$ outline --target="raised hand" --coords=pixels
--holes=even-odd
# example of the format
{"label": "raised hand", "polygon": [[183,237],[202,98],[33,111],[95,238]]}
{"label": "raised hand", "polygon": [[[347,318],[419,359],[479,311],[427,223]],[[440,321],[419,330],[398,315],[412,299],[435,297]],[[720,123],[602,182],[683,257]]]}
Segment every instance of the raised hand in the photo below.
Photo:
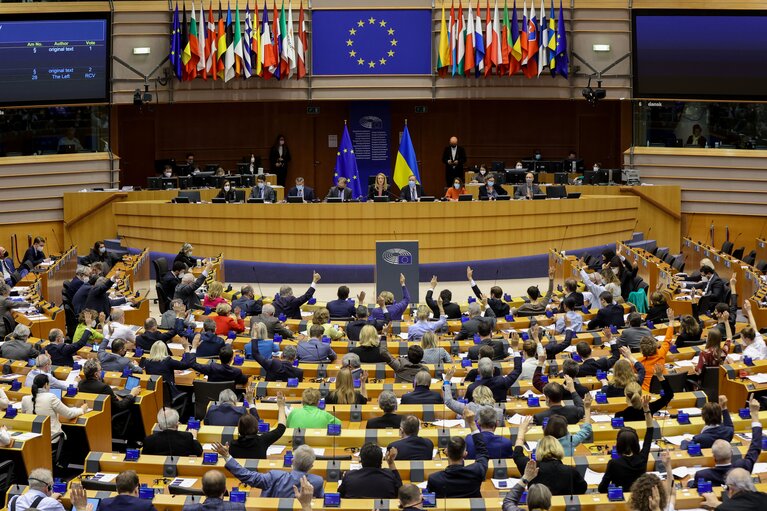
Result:
{"label": "raised hand", "polygon": [[529,482],[533,480],[537,477],[539,470],[537,464],[535,460],[530,460],[525,467],[523,475],[524,479]]}
{"label": "raised hand", "polygon": [[316,284],[317,283],[321,280],[321,275],[315,271],[313,271],[313,275],[312,282]]}
{"label": "raised hand", "polygon": [[229,443],[223,444],[214,441],[213,446],[214,449],[221,457],[226,458],[229,456]]}
{"label": "raised hand", "polygon": [[719,395],[718,398],[718,403],[723,410],[727,408],[728,400],[727,396],[725,395]]}
{"label": "raised hand", "polygon": [[469,280],[469,281],[473,280],[473,269],[469,266],[468,265],[466,270],[467,280]]}
{"label": "raised hand", "polygon": [[435,275],[431,277],[430,286],[433,291],[437,286],[438,282],[437,276]]}
{"label": "raised hand", "polygon": [[364,301],[366,296],[366,292],[362,291],[357,295],[358,305],[364,305]]}
{"label": "raised hand", "polygon": [[399,281],[400,279],[400,286],[404,286],[406,281],[405,275],[401,273],[400,276]]}

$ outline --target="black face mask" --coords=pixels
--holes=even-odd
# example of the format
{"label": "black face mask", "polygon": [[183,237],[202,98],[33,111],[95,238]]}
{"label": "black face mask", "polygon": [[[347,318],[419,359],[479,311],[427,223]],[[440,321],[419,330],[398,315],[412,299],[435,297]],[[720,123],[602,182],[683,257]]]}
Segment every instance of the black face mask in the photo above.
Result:
{"label": "black face mask", "polygon": [[454,144],[451,144],[450,146],[451,148],[455,148],[458,146]]}
{"label": "black face mask", "polygon": [[5,259],[9,257],[9,255],[8,251],[4,251],[2,255],[2,258]]}

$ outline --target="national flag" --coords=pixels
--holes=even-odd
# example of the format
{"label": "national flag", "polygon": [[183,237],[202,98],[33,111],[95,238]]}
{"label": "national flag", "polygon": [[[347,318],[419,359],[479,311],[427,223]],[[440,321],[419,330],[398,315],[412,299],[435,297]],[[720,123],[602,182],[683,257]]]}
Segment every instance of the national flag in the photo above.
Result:
{"label": "national flag", "polygon": [[521,63],[523,54],[521,45],[522,41],[522,37],[519,31],[518,19],[517,15],[516,0],[514,0],[513,15],[511,24],[510,39],[509,68],[508,73],[510,76],[518,72],[521,68]]}
{"label": "national flag", "polygon": [[[189,59],[185,60],[185,55],[188,45],[188,38],[189,40],[185,2],[182,5],[183,15],[181,25],[180,47],[181,51],[180,55],[182,72],[182,80],[189,80],[186,64]],[[191,51],[189,54],[189,58],[191,58]]]}
{"label": "national flag", "polygon": [[347,179],[347,187],[351,190],[353,199],[357,198],[362,194],[356,158],[347,126],[345,124],[341,142],[338,149],[334,177],[334,184],[337,184],[339,178],[343,177]]}
{"label": "national flag", "polygon": [[528,22],[526,0],[525,0],[523,6],[522,30],[519,34],[520,38],[521,56],[520,63],[521,61],[521,66],[525,66],[527,62],[528,58],[528,29],[527,31]]}
{"label": "national flag", "polygon": [[400,144],[396,159],[393,175],[393,180],[401,190],[408,186],[409,176],[415,176],[417,183],[421,182],[418,168],[416,155],[407,125],[406,123],[404,129],[400,142]]}
{"label": "national flag", "polygon": [[276,63],[277,63],[274,57],[274,48],[271,36],[271,32],[268,15],[267,3],[265,0],[262,21],[262,28],[260,42],[260,56],[262,68],[262,74],[265,79],[271,78],[274,74]]}
{"label": "national flag", "polygon": [[556,77],[556,57],[555,59],[556,51],[556,41],[557,23],[555,13],[553,0],[551,0],[550,11],[548,18],[548,25],[547,29],[548,35],[548,60],[549,58],[548,66],[552,77]]}
{"label": "national flag", "polygon": [[176,3],[173,18],[171,39],[169,60],[171,64],[174,73],[179,80],[183,79],[182,66],[180,40],[180,35],[181,31],[177,0]]}
{"label": "national flag", "polygon": [[252,21],[249,6],[249,1],[246,1],[245,28],[245,36],[242,43],[243,55],[243,74],[246,79],[252,77]]}
{"label": "national flag", "polygon": [[233,44],[233,48],[235,60],[235,72],[237,76],[242,76],[244,64],[243,65],[244,56],[244,52],[241,28],[241,22],[239,12],[238,2],[236,2],[235,23]]}
{"label": "national flag", "polygon": [[296,40],[297,73],[296,74],[297,79],[303,78],[306,74],[307,50],[307,40],[303,5],[302,0],[300,4],[299,23],[299,31]]}
{"label": "national flag", "polygon": [[524,73],[527,78],[531,78],[537,75],[538,68],[537,61],[538,46],[539,46],[537,30],[538,32],[537,20],[535,12],[534,0],[530,10],[530,17],[527,22],[526,26],[528,43],[528,57],[526,65],[524,69]]}
{"label": "national flag", "polygon": [[475,54],[475,76],[480,77],[484,72],[485,65],[484,61],[485,51],[485,45],[481,22],[481,14],[480,5],[478,0],[477,13],[475,17],[475,32],[474,36]]}
{"label": "national flag", "polygon": [[[490,46],[491,50],[491,62],[496,68],[497,73],[503,64],[501,36],[502,32],[501,27],[501,22],[499,18],[498,4],[496,0],[495,1],[493,16],[493,23],[492,36],[493,40]],[[489,73],[489,70],[485,72]]]}
{"label": "national flag", "polygon": [[216,73],[220,79],[224,79],[225,69],[226,39],[226,33],[225,22],[223,18],[221,3],[219,0],[219,17],[217,25],[216,44]]}
{"label": "national flag", "polygon": [[446,77],[450,58],[450,52],[449,33],[445,16],[445,9],[444,0],[443,0],[442,4],[440,30],[437,60],[437,70],[440,77]]}
{"label": "national flag", "polygon": [[475,64],[475,52],[474,47],[475,39],[474,26],[475,28],[473,13],[471,4],[471,0],[469,2],[469,6],[467,23],[464,29],[465,49],[465,54],[464,69],[467,76],[474,70]]}
{"label": "national flag", "polygon": [[295,39],[295,34],[292,13],[292,0],[289,4],[287,22],[287,34],[285,41],[288,49],[287,51],[289,70],[288,78],[292,77],[297,72],[297,59]]}
{"label": "national flag", "polygon": [[456,37],[457,23],[454,10],[454,0],[451,0],[451,5],[449,25],[449,39],[450,63],[448,71],[451,73],[451,76],[455,76],[456,70],[456,63],[457,41]]}
{"label": "national flag", "polygon": [[279,16],[276,4],[276,0],[273,0],[273,44],[272,49],[274,54],[275,66],[274,75],[279,81],[282,76],[282,65],[281,61],[282,47],[282,37]]}
{"label": "national flag", "polygon": [[261,76],[262,72],[261,58],[260,32],[261,29],[259,20],[258,7],[258,2],[255,0],[253,15],[253,35],[250,43],[252,48],[252,57],[251,61],[252,72],[254,76]]}
{"label": "national flag", "polygon": [[508,15],[508,11],[507,0],[504,0],[504,4],[503,19],[501,23],[500,44],[500,48],[501,60],[499,64],[499,74],[503,75],[508,73],[509,60],[509,56],[511,49],[511,40],[510,21]]}
{"label": "national flag", "polygon": [[216,25],[213,17],[212,4],[212,0],[209,4],[206,40],[206,53],[205,76],[211,76],[215,81],[217,77],[216,74]]}
{"label": "national flag", "polygon": [[[196,18],[196,11],[193,0],[192,5],[189,39],[187,46],[189,53],[189,58],[186,64],[187,68],[187,72],[190,80],[197,77],[197,70],[200,57],[198,33],[198,28]],[[186,58],[186,49],[184,55]]]}
{"label": "national flag", "polygon": [[465,46],[466,38],[464,18],[461,0],[459,0],[459,15],[457,18],[456,39],[457,55],[456,60],[454,60],[454,75],[456,69],[459,76],[464,76],[465,72],[464,68],[465,64]]}
{"label": "national flag", "polygon": [[540,41],[538,55],[538,69],[537,76],[539,77],[544,67],[548,66],[548,20],[545,14],[544,0],[541,0],[540,12],[541,18],[539,26],[539,35]]}
{"label": "national flag", "polygon": [[282,2],[279,19],[280,53],[280,74],[281,78],[289,78],[289,68],[290,66],[288,52],[288,42],[287,19],[284,6],[284,0]]}
{"label": "national flag", "polygon": [[226,21],[226,30],[225,35],[226,49],[224,61],[224,79],[226,83],[235,77],[235,65],[234,42],[234,27],[231,12],[230,3],[228,2],[227,16]]}
{"label": "national flag", "polygon": [[495,49],[491,48],[493,40],[492,35],[492,24],[491,13],[489,5],[489,0],[486,0],[485,23],[484,48],[485,52],[484,55],[484,75],[487,76],[492,71],[493,63],[493,59],[492,59]]}
{"label": "national flag", "polygon": [[198,25],[198,36],[199,58],[197,65],[198,76],[202,76],[207,81],[206,63],[207,49],[206,50],[207,38],[206,36],[207,30],[205,18],[204,4],[202,0],[201,0],[200,15],[200,21]]}
{"label": "national flag", "polygon": [[567,47],[567,35],[565,26],[565,22],[563,14],[562,2],[560,1],[560,6],[557,24],[556,47],[556,72],[565,78],[568,78],[569,66],[569,59]]}

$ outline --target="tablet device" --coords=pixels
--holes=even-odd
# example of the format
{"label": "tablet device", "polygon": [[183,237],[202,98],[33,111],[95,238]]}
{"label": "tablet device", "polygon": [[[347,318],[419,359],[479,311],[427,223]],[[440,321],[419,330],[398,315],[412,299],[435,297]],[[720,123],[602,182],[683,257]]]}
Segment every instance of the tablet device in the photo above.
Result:
{"label": "tablet device", "polygon": [[87,504],[92,506],[92,511],[97,511],[99,506],[100,500],[102,499],[98,498],[87,498]]}
{"label": "tablet device", "polygon": [[373,198],[373,202],[388,202],[390,201],[389,196],[374,196]]}
{"label": "tablet device", "polygon": [[252,203],[262,204],[264,203],[264,199],[262,198],[250,198],[246,201],[249,203],[254,204]]}
{"label": "tablet device", "polygon": [[60,400],[62,396],[62,390],[60,389],[55,388],[51,388],[50,391],[53,394]]}
{"label": "tablet device", "polygon": [[129,391],[136,387],[140,385],[140,380],[138,377],[134,376],[128,376],[126,382],[125,386],[125,390]]}

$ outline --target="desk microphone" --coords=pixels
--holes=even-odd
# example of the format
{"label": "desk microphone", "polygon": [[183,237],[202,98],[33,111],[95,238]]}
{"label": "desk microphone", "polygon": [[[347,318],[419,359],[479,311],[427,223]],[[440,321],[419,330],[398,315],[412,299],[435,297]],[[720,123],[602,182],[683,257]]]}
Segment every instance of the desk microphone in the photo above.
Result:
{"label": "desk microphone", "polygon": [[261,298],[263,298],[263,293],[261,289],[260,282],[258,278],[258,275],[255,266],[253,266],[251,267],[254,274],[254,277],[258,286],[259,290],[259,294],[261,295]]}
{"label": "desk microphone", "polygon": [[563,249],[564,243],[567,233],[569,226],[569,224],[565,226],[564,233],[560,243],[560,247],[559,247],[558,251],[561,255],[563,253]]}
{"label": "desk microphone", "polygon": [[685,236],[684,237],[689,239],[692,228],[693,219],[694,219],[695,214],[694,212],[690,214],[690,218],[687,227],[687,232]]}

